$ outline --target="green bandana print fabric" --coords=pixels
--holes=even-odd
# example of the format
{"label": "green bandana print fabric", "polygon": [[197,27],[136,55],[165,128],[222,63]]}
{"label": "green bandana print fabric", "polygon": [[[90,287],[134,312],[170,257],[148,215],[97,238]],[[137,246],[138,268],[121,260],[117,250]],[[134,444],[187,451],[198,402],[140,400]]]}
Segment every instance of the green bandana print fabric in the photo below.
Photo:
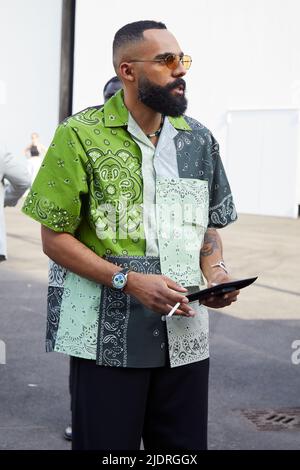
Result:
{"label": "green bandana print fabric", "polygon": [[[128,131],[128,111],[124,105],[122,92],[118,92],[104,107],[92,107],[72,116],[59,125],[36,179],[25,201],[23,212],[55,232],[68,232],[101,257],[106,257],[114,262],[121,259],[124,266],[134,259],[141,266],[150,266],[152,261],[147,255],[147,231],[144,226],[144,211],[148,210],[143,201],[143,151]],[[156,221],[155,231],[159,250],[157,261],[162,273],[185,286],[202,286],[203,280],[199,265],[199,254],[207,227],[221,228],[237,219],[230,189],[219,154],[218,145],[210,131],[196,121],[186,117],[167,118],[173,127],[172,145],[167,148],[174,149],[174,160],[170,153],[167,161],[174,161],[172,174],[156,172],[154,181]],[[114,346],[111,335],[124,339],[121,326],[110,335],[109,330],[116,328],[110,317],[110,304],[114,297],[109,289],[73,273],[51,261],[49,272],[48,305],[46,349],[95,360],[100,364],[122,367],[160,367],[165,363],[162,354],[157,354],[157,360],[149,361],[149,354],[141,348],[143,333],[142,323],[135,322],[130,308],[138,315],[137,305],[121,298],[130,321],[130,330],[124,345],[118,340],[118,355],[121,359],[114,358]],[[170,366],[174,367],[208,358],[208,313],[205,307],[197,306],[198,313],[195,318],[165,318],[158,315],[160,328],[153,329],[165,333]],[[147,351],[155,347],[156,337],[149,335]],[[129,362],[125,352],[130,350]],[[166,320],[162,331],[161,320]]]}
{"label": "green bandana print fabric", "polygon": [[[84,112],[66,121],[59,127],[36,180],[25,202],[23,211],[54,231],[71,233],[101,256],[105,254],[126,254],[143,255],[145,250],[145,244],[141,214],[142,210],[142,195],[141,156],[138,146],[129,140],[125,128],[109,129],[105,132],[100,130],[104,119],[100,111],[93,109]],[[123,238],[116,238],[119,231]],[[113,117],[110,113],[109,118]]]}

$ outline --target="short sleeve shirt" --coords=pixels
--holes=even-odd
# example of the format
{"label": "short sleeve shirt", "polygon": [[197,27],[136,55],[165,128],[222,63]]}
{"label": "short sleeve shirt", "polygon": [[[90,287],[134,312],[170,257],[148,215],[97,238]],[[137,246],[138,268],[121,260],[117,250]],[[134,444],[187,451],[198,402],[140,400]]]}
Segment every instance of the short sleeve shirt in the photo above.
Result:
{"label": "short sleeve shirt", "polygon": [[[129,114],[120,91],[102,107],[89,108],[67,119],[59,126],[23,208],[25,213],[54,231],[70,233],[97,254],[115,262],[129,263],[143,272],[159,272],[186,286],[199,286],[203,282],[199,264],[199,254],[207,227],[220,228],[234,221],[236,214],[229,184],[219,154],[218,144],[208,129],[194,119],[184,116],[177,118],[167,117],[157,147],[153,146]],[[127,309],[119,323],[119,330],[114,332],[117,322],[104,312],[104,298],[110,299],[105,287],[83,278],[52,262],[49,271],[47,350],[54,350],[81,357],[96,359],[99,364],[128,367],[156,366],[146,359],[137,361],[137,356],[143,358],[142,345],[131,346],[138,334],[145,336],[151,355],[158,366],[162,364],[160,337],[166,332],[168,340],[168,354],[171,367],[198,361],[208,357],[208,321],[206,307],[198,306],[198,315],[193,319],[173,317],[160,324],[148,312],[144,312],[145,326],[135,324],[128,298],[124,303]]]}

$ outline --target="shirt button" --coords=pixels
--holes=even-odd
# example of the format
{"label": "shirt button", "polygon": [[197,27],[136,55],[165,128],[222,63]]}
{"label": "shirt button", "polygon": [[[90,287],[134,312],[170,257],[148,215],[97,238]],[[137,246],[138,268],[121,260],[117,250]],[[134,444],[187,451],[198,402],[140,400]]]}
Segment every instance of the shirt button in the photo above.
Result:
{"label": "shirt button", "polygon": [[161,316],[161,321],[164,322],[166,321],[166,316],[164,315]]}
{"label": "shirt button", "polygon": [[153,336],[157,337],[158,335],[159,337],[159,329],[158,331],[157,329],[153,331]]}
{"label": "shirt button", "polygon": [[164,341],[163,344],[162,342],[160,346],[162,350],[163,348],[164,350],[165,345]]}

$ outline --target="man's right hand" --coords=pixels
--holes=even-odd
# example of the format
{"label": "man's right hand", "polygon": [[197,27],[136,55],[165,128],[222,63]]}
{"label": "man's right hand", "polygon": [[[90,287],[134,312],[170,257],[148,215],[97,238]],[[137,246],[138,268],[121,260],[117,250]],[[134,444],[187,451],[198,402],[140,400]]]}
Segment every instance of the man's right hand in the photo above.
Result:
{"label": "man's right hand", "polygon": [[174,315],[178,315],[190,317],[194,316],[197,313],[188,305],[188,299],[183,294],[187,292],[187,290],[166,276],[160,275],[143,274],[134,272],[129,272],[128,277],[127,284],[124,290],[126,294],[132,295],[149,309],[161,314],[168,314],[176,303],[180,302],[180,307],[175,311]]}

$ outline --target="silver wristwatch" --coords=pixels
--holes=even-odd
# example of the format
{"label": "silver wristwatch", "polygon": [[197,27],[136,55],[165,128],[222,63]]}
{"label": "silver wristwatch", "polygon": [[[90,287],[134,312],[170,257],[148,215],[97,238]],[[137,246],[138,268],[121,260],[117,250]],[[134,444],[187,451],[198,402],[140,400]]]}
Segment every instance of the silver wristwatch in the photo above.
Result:
{"label": "silver wristwatch", "polygon": [[119,290],[123,290],[125,287],[127,283],[128,273],[132,270],[129,268],[125,268],[120,271],[116,273],[112,276],[112,287]]}
{"label": "silver wristwatch", "polygon": [[225,272],[227,275],[229,272],[224,262],[222,261],[220,261],[210,266],[213,268],[214,267],[218,267],[222,268]]}

